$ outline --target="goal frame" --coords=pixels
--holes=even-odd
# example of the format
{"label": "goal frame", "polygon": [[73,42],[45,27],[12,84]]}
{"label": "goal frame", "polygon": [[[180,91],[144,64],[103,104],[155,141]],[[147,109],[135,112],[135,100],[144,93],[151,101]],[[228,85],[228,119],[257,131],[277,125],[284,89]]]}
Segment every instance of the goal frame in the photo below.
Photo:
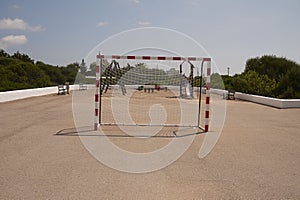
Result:
{"label": "goal frame", "polygon": [[170,56],[141,56],[129,55],[125,56],[121,55],[104,55],[99,53],[96,57],[96,67],[95,72],[96,70],[95,92],[94,103],[95,101],[94,118],[94,130],[97,131],[100,126],[103,125],[101,121],[102,118],[101,99],[102,96],[100,90],[102,82],[101,74],[102,74],[101,68],[103,59],[109,59],[118,60],[122,59],[127,60],[143,60],[174,61],[186,61],[190,63],[193,61],[201,61],[201,81],[202,77],[203,65],[206,61],[206,70],[205,103],[204,127],[200,127],[200,115],[201,99],[202,87],[200,84],[200,92],[198,113],[198,117],[197,121],[198,121],[197,127],[205,132],[209,132],[210,115],[209,110],[210,112],[210,89],[211,85],[210,81],[211,71],[211,65],[212,59],[209,57],[192,57]]}

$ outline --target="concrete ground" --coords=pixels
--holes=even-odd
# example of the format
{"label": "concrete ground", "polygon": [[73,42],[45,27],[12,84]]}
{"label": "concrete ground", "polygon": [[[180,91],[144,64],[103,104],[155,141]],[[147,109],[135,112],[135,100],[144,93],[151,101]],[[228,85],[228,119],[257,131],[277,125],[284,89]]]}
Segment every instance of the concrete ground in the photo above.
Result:
{"label": "concrete ground", "polygon": [[[110,168],[95,159],[83,146],[79,137],[67,135],[61,136],[54,135],[59,131],[74,128],[72,112],[72,95],[66,96],[49,95],[46,96],[15,101],[0,104],[0,199],[300,199],[300,109],[278,109],[241,101],[227,101],[227,113],[224,128],[221,136],[212,152],[205,158],[199,159],[198,154],[204,135],[197,135],[193,143],[180,159],[162,170],[143,174],[133,174],[121,172]],[[131,150],[131,142],[136,142],[134,138],[117,138],[119,143]],[[163,139],[153,138],[153,142]]]}

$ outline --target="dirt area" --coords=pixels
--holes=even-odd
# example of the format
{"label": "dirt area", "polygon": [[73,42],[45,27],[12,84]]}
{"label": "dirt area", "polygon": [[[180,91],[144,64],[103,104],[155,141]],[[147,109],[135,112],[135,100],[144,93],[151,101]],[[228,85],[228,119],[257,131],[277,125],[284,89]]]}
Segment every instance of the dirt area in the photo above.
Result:
{"label": "dirt area", "polygon": [[[58,96],[54,94],[42,97],[32,98],[0,104],[0,153],[1,157],[0,168],[0,199],[300,199],[300,174],[299,170],[300,162],[300,109],[277,109],[247,102],[235,101],[227,101],[226,119],[222,134],[213,150],[209,155],[202,159],[198,157],[199,149],[205,136],[204,134],[197,135],[193,143],[180,159],[167,167],[151,173],[135,174],[120,172],[104,165],[93,157],[84,147],[79,137],[71,131],[75,128],[72,112],[72,95]],[[159,145],[166,143],[164,138],[151,138],[151,142],[139,146],[138,138],[114,137],[113,141],[122,148],[133,151],[137,148],[145,148],[145,152],[152,149],[151,143]],[[54,134],[69,130],[69,134],[59,136]]]}

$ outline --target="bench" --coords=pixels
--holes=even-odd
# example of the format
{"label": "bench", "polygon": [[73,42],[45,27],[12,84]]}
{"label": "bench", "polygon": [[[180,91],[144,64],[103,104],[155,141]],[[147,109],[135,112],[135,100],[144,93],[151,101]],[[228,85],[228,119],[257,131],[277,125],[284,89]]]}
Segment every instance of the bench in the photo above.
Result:
{"label": "bench", "polygon": [[61,95],[65,95],[67,93],[67,89],[66,89],[65,85],[58,85],[58,93],[56,94]]}
{"label": "bench", "polygon": [[151,92],[149,91],[154,92],[155,86],[156,85],[144,85],[143,88],[144,88],[144,92],[149,92],[147,93]]}
{"label": "bench", "polygon": [[230,100],[235,100],[235,91],[233,90],[228,90],[228,92],[223,94],[223,99]]}

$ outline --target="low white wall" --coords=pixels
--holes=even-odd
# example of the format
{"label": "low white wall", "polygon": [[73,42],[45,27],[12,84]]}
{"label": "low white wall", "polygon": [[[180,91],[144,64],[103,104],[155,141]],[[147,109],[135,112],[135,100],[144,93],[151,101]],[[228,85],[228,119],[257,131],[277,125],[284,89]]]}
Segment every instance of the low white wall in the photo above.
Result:
{"label": "low white wall", "polygon": [[[17,90],[4,92],[0,92],[0,102],[5,102],[22,99],[31,97],[40,96],[51,94],[54,94],[58,92],[58,87],[56,86],[52,86],[54,87],[37,88],[31,89]],[[79,88],[78,85],[70,85],[70,90],[74,90]]]}
{"label": "low white wall", "polygon": [[216,89],[211,88],[210,91],[211,93],[221,95],[222,96],[228,92],[226,90]]}
{"label": "low white wall", "polygon": [[[275,98],[267,97],[256,95],[246,94],[238,92],[235,93],[235,98],[238,99],[252,102],[261,104],[278,108],[300,108],[300,99],[279,99]],[[211,93],[221,95],[228,92],[225,90],[215,89],[211,89]]]}
{"label": "low white wall", "polygon": [[[236,98],[242,100],[248,101],[261,104],[278,108],[300,108],[300,99],[279,99],[267,97],[257,95],[243,94],[245,93],[236,92],[235,95]],[[38,88],[32,89],[16,90],[14,91],[0,92],[0,103],[2,102],[6,102],[30,97],[41,96],[50,94],[54,94],[58,92],[58,86],[54,86],[52,87]],[[228,92],[225,90],[215,89],[211,89],[210,93],[221,95]],[[77,90],[79,89],[79,85],[70,85],[70,90]],[[95,88],[95,86],[91,84],[87,84],[89,90]]]}
{"label": "low white wall", "polygon": [[300,99],[283,99],[282,102],[282,108],[300,108]]}
{"label": "low white wall", "polygon": [[257,103],[274,107],[279,108],[283,108],[282,104],[282,100],[280,99],[273,98],[256,95],[253,95],[247,94],[236,92],[235,96],[236,98],[237,99],[244,100],[252,102]]}

